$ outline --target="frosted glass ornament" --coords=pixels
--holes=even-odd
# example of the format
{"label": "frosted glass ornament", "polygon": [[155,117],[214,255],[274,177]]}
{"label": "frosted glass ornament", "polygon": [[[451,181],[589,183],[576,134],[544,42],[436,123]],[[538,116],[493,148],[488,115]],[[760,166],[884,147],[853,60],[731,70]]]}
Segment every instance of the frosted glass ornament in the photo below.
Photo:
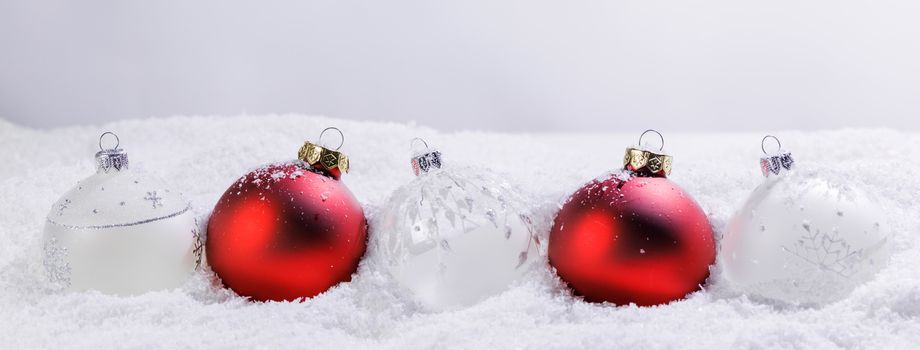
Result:
{"label": "frosted glass ornament", "polygon": [[754,190],[747,201],[731,220],[723,240],[720,255],[725,277],[734,287],[746,293],[791,304],[821,305],[843,299],[858,286],[870,280],[887,264],[890,254],[888,241],[890,233],[884,215],[866,194],[854,188],[832,183],[813,173],[804,173],[794,169],[791,154],[782,151],[765,157],[760,161],[766,180]]}
{"label": "frosted glass ornament", "polygon": [[104,149],[96,154],[97,172],[78,183],[55,203],[47,217],[44,233],[44,264],[49,277],[54,286],[67,291],[97,290],[104,293],[119,295],[130,295],[181,286],[201,262],[203,237],[189,202],[159,179],[151,175],[130,169],[126,153],[116,146],[111,149]]}
{"label": "frosted glass ornament", "polygon": [[506,182],[483,170],[470,167],[441,169],[441,156],[437,150],[413,157],[412,165],[418,178],[395,191],[387,202],[371,227],[372,242],[376,255],[400,285],[409,290],[422,305],[431,310],[445,310],[468,306],[506,290],[511,283],[521,277],[539,257],[539,241],[534,234],[533,222],[521,195]]}

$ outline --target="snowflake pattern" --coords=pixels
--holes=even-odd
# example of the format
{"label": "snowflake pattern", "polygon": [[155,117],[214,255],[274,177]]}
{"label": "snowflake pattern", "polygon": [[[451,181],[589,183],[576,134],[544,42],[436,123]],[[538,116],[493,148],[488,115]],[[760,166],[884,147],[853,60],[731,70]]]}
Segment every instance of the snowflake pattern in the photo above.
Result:
{"label": "snowflake pattern", "polygon": [[148,194],[143,198],[146,200],[151,202],[154,209],[155,208],[162,207],[163,205],[162,201],[162,197],[158,196],[157,191],[151,191],[146,193]]}
{"label": "snowflake pattern", "polygon": [[798,239],[792,247],[782,246],[784,250],[824,270],[831,271],[843,277],[851,277],[856,271],[856,265],[862,261],[863,249],[855,249],[835,231],[828,233],[812,227],[808,222],[801,224],[805,233]]}

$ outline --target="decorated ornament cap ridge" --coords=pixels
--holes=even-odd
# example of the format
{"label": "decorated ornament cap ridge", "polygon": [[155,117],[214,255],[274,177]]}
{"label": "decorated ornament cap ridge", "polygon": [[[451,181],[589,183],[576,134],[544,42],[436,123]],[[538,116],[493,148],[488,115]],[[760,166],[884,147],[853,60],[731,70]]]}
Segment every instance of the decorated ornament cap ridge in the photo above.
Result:
{"label": "decorated ornament cap ridge", "polygon": [[[315,144],[307,140],[298,152],[298,158],[311,166],[327,172],[338,180],[342,173],[347,173],[349,169],[349,158],[343,153],[338,151],[345,142],[344,134],[341,130],[335,127],[327,127],[321,133]],[[341,138],[338,146],[332,149],[322,146],[321,147],[323,136],[328,130],[333,130],[339,133]]]}
{"label": "decorated ornament cap ridge", "polygon": [[[119,148],[120,143],[120,139],[114,132],[106,131],[100,135],[98,143],[100,151],[95,154],[95,158],[97,166],[97,172],[103,172],[107,173],[111,171],[120,171],[128,168],[129,163],[127,154],[123,149]],[[103,146],[103,141],[107,135],[114,137],[115,145],[108,149]]]}
{"label": "decorated ornament cap ridge", "polygon": [[[780,141],[776,136],[770,135],[765,135],[761,142],[761,147],[763,154],[760,159],[760,164],[762,172],[765,177],[777,176],[792,169],[795,163],[791,153],[783,149]],[[767,152],[766,145],[768,139],[773,139],[776,143],[777,147],[775,151],[771,152]]]}
{"label": "decorated ornament cap ridge", "polygon": [[[411,166],[416,177],[442,167],[442,160],[441,153],[437,150],[429,146],[427,142],[421,138],[417,137],[410,140],[410,147],[413,151],[411,161]],[[424,145],[425,149],[421,151],[415,151],[415,146],[419,141]]]}
{"label": "decorated ornament cap ridge", "polygon": [[[664,139],[661,133],[653,129],[648,129],[641,134],[637,146],[627,147],[624,158],[624,168],[633,172],[646,173],[658,176],[666,176],[670,174],[672,166],[672,157],[663,152],[664,144]],[[649,132],[657,134],[661,142],[657,151],[651,150],[644,146],[642,142],[644,136]]]}

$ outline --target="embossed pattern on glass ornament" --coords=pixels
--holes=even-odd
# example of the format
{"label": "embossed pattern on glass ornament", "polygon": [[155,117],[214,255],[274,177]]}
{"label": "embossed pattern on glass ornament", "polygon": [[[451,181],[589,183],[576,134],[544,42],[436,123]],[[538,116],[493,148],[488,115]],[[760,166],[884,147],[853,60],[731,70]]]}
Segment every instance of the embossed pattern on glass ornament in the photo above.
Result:
{"label": "embossed pattern on glass ornament", "polygon": [[[536,259],[539,241],[534,235],[531,218],[523,209],[525,201],[507,184],[467,168],[433,169],[393,193],[388,204],[378,218],[378,224],[372,226],[375,230],[372,244],[378,256],[400,281],[411,289],[421,288],[426,291],[436,290],[457,290],[471,272],[470,260],[476,265],[492,261],[491,271],[494,281],[482,283],[486,285],[498,283],[505,285],[518,274],[515,270],[522,269]],[[428,305],[434,307],[466,303],[479,297],[455,295],[455,299],[430,296],[423,297]],[[485,252],[474,247],[484,244]],[[427,272],[432,280],[424,280]],[[504,268],[493,264],[507,264]],[[508,253],[498,253],[506,248]],[[430,266],[428,273],[425,266]]]}

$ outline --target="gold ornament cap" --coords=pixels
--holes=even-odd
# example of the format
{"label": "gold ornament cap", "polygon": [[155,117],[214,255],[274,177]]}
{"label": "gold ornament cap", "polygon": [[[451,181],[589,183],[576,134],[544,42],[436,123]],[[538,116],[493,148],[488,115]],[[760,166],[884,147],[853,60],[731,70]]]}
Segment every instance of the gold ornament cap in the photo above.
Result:
{"label": "gold ornament cap", "polygon": [[[337,150],[344,144],[344,135],[338,128],[332,127],[328,127],[322,131],[317,143],[305,142],[298,152],[298,158],[311,166],[328,174],[334,178],[339,179],[343,173],[347,173],[349,168],[349,161],[347,155]],[[322,141],[323,135],[330,130],[335,130],[340,134],[341,140],[338,146],[334,149],[330,149],[319,145]]]}
{"label": "gold ornament cap", "polygon": [[[666,177],[670,174],[672,167],[672,157],[662,152],[664,144],[663,136],[656,130],[650,129],[643,132],[640,136],[638,146],[634,147],[627,147],[624,159],[624,168],[643,176]],[[645,135],[650,132],[657,134],[661,140],[661,145],[657,151],[653,151],[643,147],[642,140]]]}

